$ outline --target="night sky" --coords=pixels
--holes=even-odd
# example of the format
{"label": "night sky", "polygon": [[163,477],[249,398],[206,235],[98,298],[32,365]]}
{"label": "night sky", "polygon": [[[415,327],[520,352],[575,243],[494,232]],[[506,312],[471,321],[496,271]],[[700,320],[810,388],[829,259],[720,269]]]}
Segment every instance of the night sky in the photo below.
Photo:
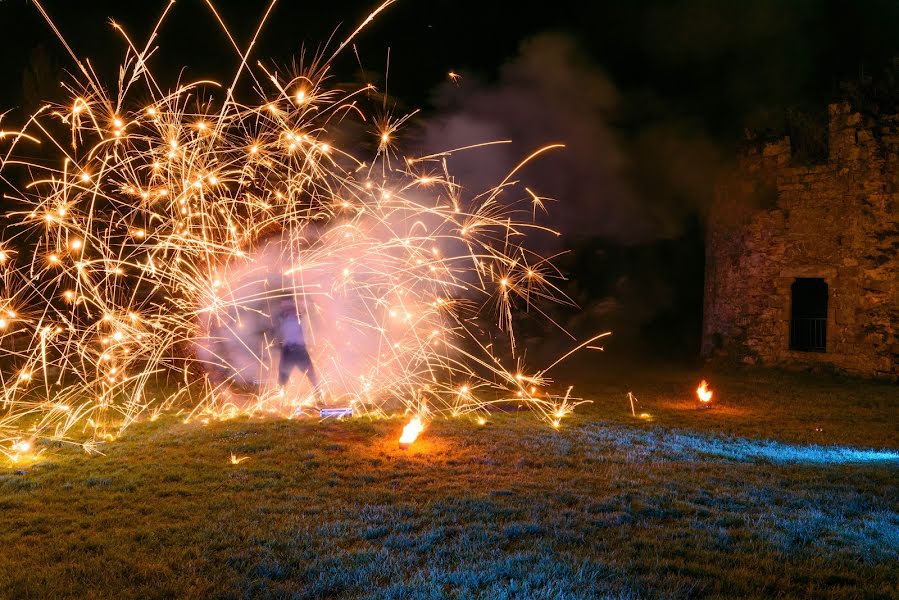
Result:
{"label": "night sky", "polygon": [[[546,221],[565,232],[562,241],[545,241],[547,248],[572,250],[558,261],[571,277],[566,289],[584,309],[561,316],[568,327],[584,334],[609,327],[617,332],[609,346],[622,356],[636,352],[692,358],[697,354],[701,320],[704,220],[715,182],[750,134],[783,134],[786,113],[824,114],[826,103],[840,96],[840,82],[880,73],[899,52],[899,2],[878,0],[851,3],[813,0],[736,2],[689,0],[614,2],[493,2],[462,0],[400,1],[383,12],[357,40],[364,73],[351,51],[335,64],[335,81],[374,81],[382,90],[389,52],[388,94],[398,113],[423,109],[401,143],[410,154],[509,136],[516,144],[497,153],[460,159],[452,166],[461,181],[476,187],[500,181],[511,161],[548,142],[565,141],[569,149],[540,162],[521,176],[529,186],[556,200]],[[3,126],[15,125],[39,98],[62,99],[58,82],[74,66],[35,7],[25,0],[0,0],[2,34],[0,112],[10,109]],[[113,83],[124,45],[108,23],[114,17],[140,46],[166,1],[138,0],[130,2],[45,0],[44,5],[76,53],[89,58],[107,82]],[[225,79],[233,74],[238,58],[201,0],[178,0],[163,30],[151,68],[163,79]],[[303,48],[314,53],[336,31],[331,48],[364,18],[375,4],[342,0],[318,2],[280,1],[253,55],[284,66]],[[216,3],[240,43],[248,40],[268,2],[246,0]],[[446,81],[450,70],[463,74],[458,87]]]}

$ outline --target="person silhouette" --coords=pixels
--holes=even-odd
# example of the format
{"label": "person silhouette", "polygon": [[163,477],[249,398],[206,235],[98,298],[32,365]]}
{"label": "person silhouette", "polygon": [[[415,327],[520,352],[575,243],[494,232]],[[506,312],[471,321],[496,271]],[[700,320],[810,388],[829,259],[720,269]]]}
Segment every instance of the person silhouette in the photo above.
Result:
{"label": "person silhouette", "polygon": [[294,369],[302,371],[315,390],[319,391],[319,381],[306,345],[302,320],[293,300],[286,300],[281,303],[281,309],[277,324],[277,329],[276,333],[281,350],[278,372],[278,384],[283,388],[287,384]]}

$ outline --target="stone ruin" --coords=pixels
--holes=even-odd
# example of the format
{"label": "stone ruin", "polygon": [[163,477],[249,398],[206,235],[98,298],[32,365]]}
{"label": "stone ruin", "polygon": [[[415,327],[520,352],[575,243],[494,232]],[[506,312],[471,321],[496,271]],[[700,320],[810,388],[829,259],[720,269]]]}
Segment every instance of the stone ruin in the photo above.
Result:
{"label": "stone ruin", "polygon": [[852,375],[899,380],[899,115],[864,116],[846,104],[831,104],[829,110],[827,161],[822,164],[795,165],[789,137],[743,153],[735,177],[718,188],[708,224],[702,354],[708,359],[795,368],[831,370]]}

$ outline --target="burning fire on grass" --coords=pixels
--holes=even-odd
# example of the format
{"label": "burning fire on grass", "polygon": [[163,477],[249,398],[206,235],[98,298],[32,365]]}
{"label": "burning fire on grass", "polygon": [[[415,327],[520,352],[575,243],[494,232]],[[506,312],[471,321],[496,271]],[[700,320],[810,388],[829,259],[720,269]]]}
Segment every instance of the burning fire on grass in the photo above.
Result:
{"label": "burning fire on grass", "polygon": [[700,406],[709,407],[713,396],[713,391],[709,387],[707,381],[703,379],[700,384],[696,390],[697,397],[700,403]]}
{"label": "burning fire on grass", "polygon": [[420,416],[416,415],[404,426],[402,434],[399,440],[400,447],[407,450],[424,430],[424,424]]}

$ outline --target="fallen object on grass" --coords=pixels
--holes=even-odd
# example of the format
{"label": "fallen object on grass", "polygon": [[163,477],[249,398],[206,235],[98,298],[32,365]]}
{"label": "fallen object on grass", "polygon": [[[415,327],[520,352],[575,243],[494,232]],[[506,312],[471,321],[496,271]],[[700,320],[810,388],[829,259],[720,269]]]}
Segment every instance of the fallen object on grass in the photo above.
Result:
{"label": "fallen object on grass", "polygon": [[353,407],[339,407],[337,408],[324,408],[320,409],[320,414],[321,418],[335,417],[339,418],[346,417],[353,417]]}

